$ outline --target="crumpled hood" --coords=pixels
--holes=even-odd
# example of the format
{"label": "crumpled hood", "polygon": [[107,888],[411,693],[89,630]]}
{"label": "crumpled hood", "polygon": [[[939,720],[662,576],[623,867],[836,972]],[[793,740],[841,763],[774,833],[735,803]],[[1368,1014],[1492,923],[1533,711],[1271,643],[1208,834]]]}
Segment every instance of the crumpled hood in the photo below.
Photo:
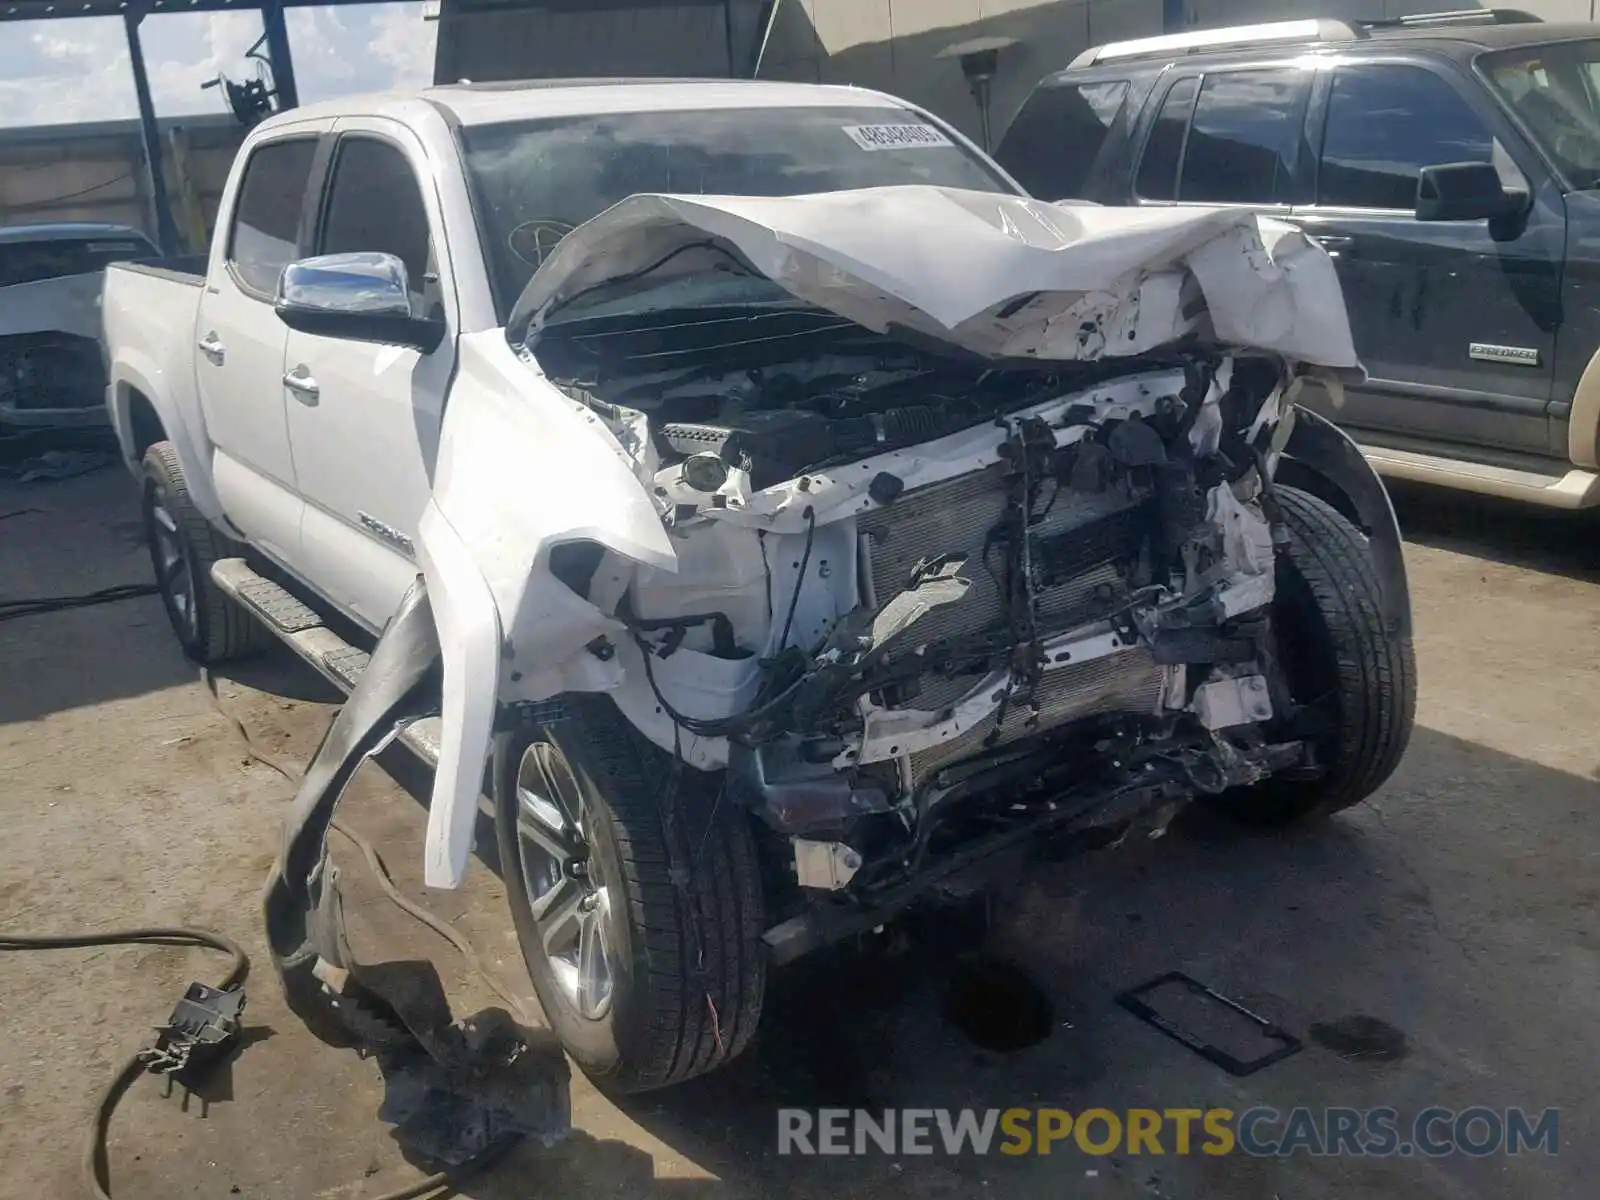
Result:
{"label": "crumpled hood", "polygon": [[1257,348],[1340,371],[1360,371],[1333,262],[1320,247],[1291,225],[1238,209],[1182,207],[1110,208],[930,186],[897,186],[782,198],[642,194],[626,199],[571,232],[531,278],[507,325],[515,338],[534,345],[545,321],[569,299],[600,284],[648,271],[660,279],[727,266],[726,257],[704,243],[732,250],[796,297],[880,332],[909,328],[987,358],[1083,360],[1143,353],[1190,333],[1229,346]]}

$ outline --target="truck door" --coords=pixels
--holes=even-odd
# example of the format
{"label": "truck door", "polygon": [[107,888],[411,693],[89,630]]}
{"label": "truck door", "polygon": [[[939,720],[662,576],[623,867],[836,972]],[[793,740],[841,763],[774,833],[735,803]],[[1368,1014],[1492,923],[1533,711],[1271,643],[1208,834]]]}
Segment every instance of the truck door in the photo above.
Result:
{"label": "truck door", "polygon": [[297,560],[301,509],[287,427],[281,380],[287,329],[273,309],[280,272],[296,255],[318,137],[313,132],[257,143],[248,153],[226,227],[219,228],[196,324],[194,358],[197,386],[213,451],[215,485],[230,520],[265,552],[288,564]]}
{"label": "truck door", "polygon": [[418,523],[429,498],[444,398],[454,366],[456,317],[449,299],[456,295],[442,235],[439,205],[419,142],[402,126],[376,118],[341,119],[323,200],[312,241],[315,255],[377,250],[395,255],[405,266],[414,312],[443,313],[449,329],[437,350],[425,354],[413,348],[289,331],[283,369],[290,441],[305,505],[300,552],[307,573],[328,598],[373,630],[384,626],[417,573],[415,546]]}
{"label": "truck door", "polygon": [[1414,218],[1418,173],[1423,166],[1498,159],[1503,171],[1540,180],[1536,162],[1512,164],[1526,150],[1480,91],[1431,63],[1388,61],[1339,64],[1319,81],[1320,129],[1315,104],[1309,127],[1320,152],[1314,203],[1297,208],[1293,217],[1336,257],[1357,350],[1370,377],[1366,388],[1351,391],[1342,410],[1323,414],[1407,450],[1444,442],[1511,451],[1549,453],[1548,416],[1566,225],[1560,197],[1536,188],[1534,209],[1516,229],[1491,231],[1489,222],[1421,222]]}

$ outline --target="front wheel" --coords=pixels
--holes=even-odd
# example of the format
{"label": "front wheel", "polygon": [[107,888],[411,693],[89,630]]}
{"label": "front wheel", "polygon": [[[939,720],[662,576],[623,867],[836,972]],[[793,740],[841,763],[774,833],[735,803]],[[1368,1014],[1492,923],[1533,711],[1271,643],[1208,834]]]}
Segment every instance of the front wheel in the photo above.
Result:
{"label": "front wheel", "polygon": [[493,778],[497,837],[503,881],[523,956],[547,1020],[574,1061],[597,1083],[623,1093],[667,1086],[720,1067],[746,1048],[759,1020],[765,981],[761,884],[747,815],[720,795],[719,781],[685,766],[675,771],[668,756],[639,736],[607,697],[578,695],[563,700],[570,719],[503,732],[496,745]]}
{"label": "front wheel", "polygon": [[1312,739],[1323,774],[1311,781],[1274,780],[1222,794],[1217,803],[1240,818],[1256,824],[1283,824],[1332,813],[1365,800],[1391,776],[1405,752],[1414,723],[1417,682],[1412,638],[1392,634],[1384,627],[1382,587],[1365,536],[1333,507],[1307,492],[1280,485],[1276,490],[1289,536],[1287,552],[1277,558],[1277,594],[1271,611],[1281,660],[1294,699],[1320,716],[1322,731]]}

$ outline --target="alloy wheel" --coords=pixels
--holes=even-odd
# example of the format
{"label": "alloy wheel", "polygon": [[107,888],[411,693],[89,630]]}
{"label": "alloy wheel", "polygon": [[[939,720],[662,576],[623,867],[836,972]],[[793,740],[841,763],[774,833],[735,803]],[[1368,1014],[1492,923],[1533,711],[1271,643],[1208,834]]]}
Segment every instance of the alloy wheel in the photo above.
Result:
{"label": "alloy wheel", "polygon": [[516,782],[517,821],[516,826],[520,871],[542,950],[558,987],[582,1017],[599,1021],[610,1009],[614,986],[614,934],[610,890],[591,851],[592,823],[579,785],[561,751],[550,742],[536,741],[526,748],[519,763]]}
{"label": "alloy wheel", "polygon": [[149,500],[150,532],[157,581],[175,624],[189,641],[198,641],[198,616],[195,578],[188,551],[177,522],[167,506],[164,490],[154,486]]}

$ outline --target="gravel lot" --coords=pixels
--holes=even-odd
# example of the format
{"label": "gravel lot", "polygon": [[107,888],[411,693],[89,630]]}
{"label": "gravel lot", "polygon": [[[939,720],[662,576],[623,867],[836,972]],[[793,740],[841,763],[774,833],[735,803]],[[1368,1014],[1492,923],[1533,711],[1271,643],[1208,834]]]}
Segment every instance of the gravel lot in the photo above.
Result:
{"label": "gravel lot", "polygon": [[[886,967],[840,959],[812,963],[774,988],[758,1047],[724,1075],[618,1106],[575,1079],[573,1139],[551,1151],[524,1148],[461,1194],[488,1200],[530,1196],[1135,1197],[1297,1200],[1314,1197],[1589,1197],[1599,1165],[1591,1095],[1600,1053],[1600,672],[1600,523],[1412,491],[1396,497],[1408,535],[1422,685],[1416,736],[1399,774],[1372,803],[1317,830],[1254,838],[1202,822],[1158,842],[1074,862],[1036,865],[998,905],[994,950],[1029,963],[1053,1005],[1049,1038],[1009,1055],[979,1049],[940,1014],[948,960],[913,952]],[[264,965],[258,905],[289,787],[248,755],[178,652],[154,598],[0,623],[0,927],[17,932],[150,923],[204,924],[234,933]],[[776,1107],[1047,1106],[1069,1107],[1346,1106],[1560,1108],[1560,1154],[1476,1159],[1155,1156],[1091,1158],[1062,1145],[1050,1157],[799,1159],[776,1156]],[[118,1112],[110,1152],[118,1197],[361,1198],[416,1177],[375,1115],[382,1091],[373,1065],[315,1042],[284,1007],[263,964],[249,993],[250,1045],[196,1097],[141,1079]],[[0,957],[0,1197],[71,1197],[87,1113],[106,1075],[167,1011],[187,982],[217,970],[201,951],[142,947]],[[130,481],[112,469],[63,483],[0,484],[0,598],[71,593],[150,578]],[[403,888],[455,923],[510,982],[525,987],[492,861],[478,865],[461,893],[426,895],[420,885],[421,771],[397,753],[359,774],[345,816],[381,846]],[[1180,968],[1310,1038],[1304,1053],[1237,1081],[1115,1007],[1115,991]],[[303,762],[329,720],[331,693],[288,656],[273,656],[218,678],[222,701],[264,747]],[[335,845],[348,864],[352,934],[363,961],[435,958],[461,1012],[492,1002],[449,946],[381,900],[347,845]],[[1328,1032],[1355,1026],[1373,1035],[1352,1048]]]}

